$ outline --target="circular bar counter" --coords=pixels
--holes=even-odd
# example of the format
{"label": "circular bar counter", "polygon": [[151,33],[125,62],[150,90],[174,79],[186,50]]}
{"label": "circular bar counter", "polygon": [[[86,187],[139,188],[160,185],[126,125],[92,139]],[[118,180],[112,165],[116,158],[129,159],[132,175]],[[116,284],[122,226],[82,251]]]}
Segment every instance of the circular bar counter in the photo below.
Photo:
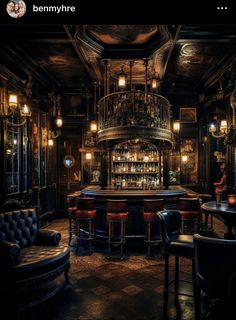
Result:
{"label": "circular bar counter", "polygon": [[[136,239],[145,237],[145,224],[143,218],[143,199],[164,199],[164,207],[167,209],[177,209],[177,205],[179,197],[185,196],[187,192],[183,189],[157,190],[101,190],[95,189],[90,188],[82,190],[81,194],[86,197],[92,197],[95,199],[95,203],[97,211],[96,220],[96,232],[97,240],[101,239],[107,239],[107,232],[108,228],[106,218],[106,203],[107,199],[126,199],[127,203],[129,216],[127,224],[126,234],[128,239],[132,238]],[[153,235],[156,235],[159,231],[157,221],[154,221],[152,229]]]}

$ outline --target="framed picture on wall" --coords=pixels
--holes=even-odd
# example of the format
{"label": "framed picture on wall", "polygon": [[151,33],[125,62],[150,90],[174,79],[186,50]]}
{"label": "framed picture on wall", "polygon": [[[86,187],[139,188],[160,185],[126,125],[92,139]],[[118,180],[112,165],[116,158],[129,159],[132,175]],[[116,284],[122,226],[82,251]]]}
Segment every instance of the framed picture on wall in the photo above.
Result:
{"label": "framed picture on wall", "polygon": [[197,112],[196,108],[192,107],[190,108],[180,108],[180,121],[183,123],[196,123],[197,121]]}

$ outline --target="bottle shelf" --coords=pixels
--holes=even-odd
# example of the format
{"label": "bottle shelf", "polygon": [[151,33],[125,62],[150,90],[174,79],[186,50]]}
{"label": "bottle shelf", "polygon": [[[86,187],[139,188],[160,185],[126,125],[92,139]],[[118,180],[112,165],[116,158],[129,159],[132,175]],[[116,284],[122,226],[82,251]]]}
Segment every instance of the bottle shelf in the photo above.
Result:
{"label": "bottle shelf", "polygon": [[159,163],[159,161],[155,160],[157,161],[153,160],[155,161],[145,161],[139,160],[135,161],[134,159],[134,161],[126,160],[114,160],[111,162],[116,163],[139,163],[146,164],[155,163]]}
{"label": "bottle shelf", "polygon": [[136,174],[141,175],[145,175],[158,174],[159,172],[157,171],[155,172],[113,172],[113,174],[124,175],[138,175]]}
{"label": "bottle shelf", "polygon": [[156,147],[150,143],[142,141],[136,142],[136,140],[133,140],[119,145],[113,150],[112,159],[112,183],[114,187],[123,189],[127,188],[142,189],[151,189],[155,190],[159,187],[163,180],[162,173],[163,172],[162,159]]}

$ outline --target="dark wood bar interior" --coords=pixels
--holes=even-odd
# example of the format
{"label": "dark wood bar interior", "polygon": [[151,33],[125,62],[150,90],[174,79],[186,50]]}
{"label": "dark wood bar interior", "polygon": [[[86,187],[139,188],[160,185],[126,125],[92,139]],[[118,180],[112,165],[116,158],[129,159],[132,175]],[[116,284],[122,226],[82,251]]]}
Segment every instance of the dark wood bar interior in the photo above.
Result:
{"label": "dark wood bar interior", "polygon": [[[0,313],[8,314],[4,319],[87,320],[170,319],[235,319],[236,228],[236,25],[19,25],[17,29],[9,25],[1,25],[2,35],[0,42],[0,166],[1,171],[0,198]],[[181,276],[191,280],[189,286],[182,285]],[[174,285],[169,284],[173,277]]]}

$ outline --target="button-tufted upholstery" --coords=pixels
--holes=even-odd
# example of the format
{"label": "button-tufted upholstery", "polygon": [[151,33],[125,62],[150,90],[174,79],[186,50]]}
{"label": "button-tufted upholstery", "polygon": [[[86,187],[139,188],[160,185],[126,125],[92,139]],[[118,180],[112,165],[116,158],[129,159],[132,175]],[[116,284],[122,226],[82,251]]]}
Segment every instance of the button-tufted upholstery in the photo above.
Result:
{"label": "button-tufted upholstery", "polygon": [[[13,294],[16,288],[24,288],[33,284],[37,289],[37,284],[42,285],[50,280],[54,280],[64,272],[66,281],[68,282],[69,261],[70,251],[68,246],[59,245],[61,238],[61,234],[55,230],[38,229],[36,210],[32,208],[26,209],[20,208],[20,209],[8,212],[0,213],[0,287],[8,285],[15,287],[8,291]],[[43,297],[36,295],[39,303],[52,296],[50,292],[48,295],[44,292]],[[27,305],[36,305],[37,301],[31,302]]]}
{"label": "button-tufted upholstery", "polygon": [[37,224],[37,218],[35,209],[31,208],[32,209],[24,209],[0,214],[0,241],[8,241],[13,242],[17,244],[22,248],[32,245],[35,241],[37,236],[38,229]]}

